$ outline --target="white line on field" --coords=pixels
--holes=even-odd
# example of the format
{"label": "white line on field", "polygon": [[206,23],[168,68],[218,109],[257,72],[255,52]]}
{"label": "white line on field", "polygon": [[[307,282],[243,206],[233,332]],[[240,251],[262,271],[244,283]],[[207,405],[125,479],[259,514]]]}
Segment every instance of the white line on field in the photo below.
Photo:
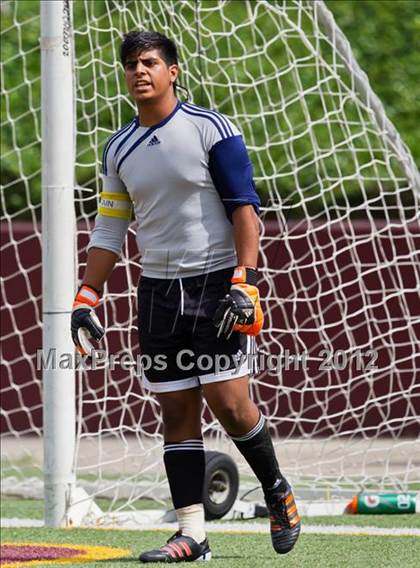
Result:
{"label": "white line on field", "polygon": [[[354,535],[381,536],[411,536],[420,537],[420,529],[416,528],[403,527],[395,528],[382,528],[371,526],[343,525],[305,525],[302,526],[302,534]],[[212,533],[222,532],[235,533],[264,533],[268,534],[268,524],[235,522],[227,523],[211,522],[207,524],[207,532]],[[174,523],[146,523],[148,524],[128,523],[126,527],[121,524],[104,523],[100,525],[85,527],[92,528],[127,530],[174,530],[176,527]],[[41,520],[9,518],[5,518],[1,520],[1,528],[30,527],[43,527],[45,523]]]}

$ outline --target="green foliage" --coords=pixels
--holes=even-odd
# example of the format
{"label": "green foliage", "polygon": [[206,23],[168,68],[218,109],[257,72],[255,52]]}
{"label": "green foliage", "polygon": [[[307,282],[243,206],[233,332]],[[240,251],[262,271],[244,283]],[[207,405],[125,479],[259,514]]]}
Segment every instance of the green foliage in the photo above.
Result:
{"label": "green foliage", "polygon": [[[1,183],[6,188],[2,194],[2,209],[4,206],[9,214],[17,213],[29,204],[39,207],[41,188],[40,166],[41,162],[41,151],[40,96],[41,92],[39,38],[39,2],[23,0],[19,2],[1,2],[1,41],[2,87],[1,112],[1,148],[2,160]],[[17,24],[22,23],[21,29]],[[27,215],[32,214],[28,210]]]}
{"label": "green foliage", "polygon": [[351,1],[335,0],[326,0],[327,5],[352,46],[353,53],[360,66],[368,75],[371,86],[382,102],[389,117],[400,133],[404,141],[408,145],[417,164],[420,168],[420,151],[418,121],[420,114],[419,79],[420,61],[420,2],[416,0],[355,0]]}
{"label": "green foliage", "polygon": [[[392,217],[394,207],[413,204],[410,191],[395,193],[399,186],[389,182],[391,169],[394,178],[403,175],[397,162],[382,164],[383,143],[373,129],[366,133],[359,121],[370,124],[369,112],[348,100],[340,110],[336,93],[349,83],[344,70],[328,77],[324,67],[315,65],[315,56],[311,46],[290,30],[290,22],[280,22],[275,8],[254,10],[252,26],[243,24],[256,4],[236,1],[223,3],[223,18],[215,0],[205,0],[200,3],[137,1],[76,1],[72,2],[75,31],[77,101],[78,105],[76,178],[79,185],[97,189],[102,149],[107,137],[131,118],[136,110],[127,97],[117,49],[123,32],[138,27],[138,23],[170,35],[178,41],[183,69],[180,82],[188,89],[193,101],[235,117],[244,134],[254,166],[258,188],[266,204],[287,206],[288,217],[305,215],[318,216],[328,211],[331,218],[352,209],[356,216],[363,216],[369,199],[373,214],[381,215],[385,206]],[[23,218],[38,215],[41,194],[39,0],[2,1],[2,77],[1,140],[3,160],[2,177],[2,206],[8,214]],[[416,41],[420,28],[420,2],[365,0],[329,0],[327,4],[352,45],[356,58],[367,73],[374,89],[420,164],[420,148],[416,141],[416,116],[420,115],[416,78],[420,63]],[[362,188],[351,152],[328,151],[350,141],[363,167]],[[334,62],[328,43],[320,41],[315,47],[328,65]],[[311,39],[313,24],[304,12],[299,25]],[[82,203],[85,214],[95,210],[96,201],[93,195]],[[279,25],[289,30],[275,41],[269,39],[278,36]],[[332,180],[325,189],[320,186],[319,177]],[[386,179],[379,197],[377,178]],[[334,118],[346,115],[346,127]],[[297,89],[306,91],[305,97],[295,97]],[[314,158],[321,153],[325,155],[316,166]],[[366,150],[369,145],[374,149],[370,155]]]}

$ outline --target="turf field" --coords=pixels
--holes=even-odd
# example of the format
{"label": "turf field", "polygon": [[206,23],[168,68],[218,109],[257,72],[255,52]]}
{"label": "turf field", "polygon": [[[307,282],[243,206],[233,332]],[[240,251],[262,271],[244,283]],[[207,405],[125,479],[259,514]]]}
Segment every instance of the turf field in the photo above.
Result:
{"label": "turf field", "polygon": [[[390,516],[348,516],[328,518],[324,517],[303,518],[303,522],[307,530],[323,529],[330,527],[356,526],[349,535],[303,533],[295,549],[286,556],[278,556],[272,551],[268,533],[262,534],[246,533],[249,523],[243,522],[243,533],[231,533],[227,530],[209,535],[213,556],[211,567],[230,568],[283,566],[301,568],[357,567],[382,568],[390,567],[409,568],[418,566],[420,557],[420,515]],[[90,529],[51,530],[40,528],[2,528],[2,543],[52,543],[64,545],[86,545],[116,547],[129,550],[120,559],[85,562],[65,563],[66,566],[111,568],[132,566],[140,552],[150,547],[159,546],[172,533],[160,530],[148,531]],[[5,499],[2,504],[2,518],[39,518],[42,513],[42,501]],[[396,535],[386,536],[357,534],[358,527],[362,532],[368,527],[375,527],[394,530]],[[404,528],[417,529],[417,536],[398,536],[398,531]]]}

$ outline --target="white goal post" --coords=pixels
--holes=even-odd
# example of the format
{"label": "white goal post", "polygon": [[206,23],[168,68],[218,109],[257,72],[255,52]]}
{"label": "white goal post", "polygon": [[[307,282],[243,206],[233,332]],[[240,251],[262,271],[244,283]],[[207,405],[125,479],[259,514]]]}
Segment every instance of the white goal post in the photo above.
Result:
{"label": "white goal post", "polygon": [[[76,223],[74,206],[75,120],[73,77],[73,55],[70,7],[69,2],[41,2],[42,164],[42,279],[43,349],[47,352],[54,349],[58,358],[75,350],[69,332],[71,306],[75,293],[75,249]],[[43,372],[43,413],[45,520],[46,526],[56,527],[62,525],[75,483],[73,464],[76,434],[75,391],[75,368],[46,368]]]}
{"label": "white goal post", "polygon": [[[108,284],[99,314],[108,331],[102,346],[108,355],[93,370],[75,369],[75,362],[65,363],[74,352],[69,331],[71,303],[85,264],[87,238],[93,226],[100,179],[103,146],[107,138],[131,119],[136,110],[126,91],[118,51],[124,33],[134,29],[156,29],[177,41],[181,68],[179,96],[227,114],[242,131],[254,166],[256,186],[262,197],[260,281],[266,324],[259,340],[260,371],[252,380],[252,394],[268,419],[281,465],[302,499],[348,496],[363,489],[408,490],[420,482],[418,428],[419,323],[420,172],[353,55],[351,47],[323,1],[270,1],[121,0],[48,0],[38,3],[3,3],[2,43],[13,46],[2,54],[2,124],[9,140],[2,157],[7,169],[1,185],[4,331],[2,427],[2,492],[38,497],[45,491],[45,523],[55,528],[69,523],[69,508],[85,503],[80,487],[100,506],[104,518],[135,512],[144,498],[164,505],[169,494],[161,466],[161,423],[157,401],[139,384],[136,360],[138,353],[135,291],[141,267],[131,227],[123,254]],[[254,486],[250,473],[207,408],[202,419],[206,448],[230,451],[240,464],[242,488]],[[135,358],[123,365],[121,358],[127,352]],[[42,172],[42,232],[39,200]]]}

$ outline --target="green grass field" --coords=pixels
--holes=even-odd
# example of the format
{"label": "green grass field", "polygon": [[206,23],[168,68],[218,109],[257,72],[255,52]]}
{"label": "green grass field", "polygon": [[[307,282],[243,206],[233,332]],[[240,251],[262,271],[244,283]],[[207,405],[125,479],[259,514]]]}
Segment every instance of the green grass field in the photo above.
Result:
{"label": "green grass field", "polygon": [[[420,536],[369,536],[354,534],[344,535],[326,534],[302,534],[295,549],[286,556],[278,556],[272,551],[269,534],[258,534],[246,533],[247,523],[243,522],[244,533],[236,534],[227,531],[209,534],[213,557],[211,566],[225,568],[261,567],[282,566],[301,568],[358,567],[381,568],[392,567],[409,568],[418,566],[420,555]],[[2,542],[49,543],[107,546],[129,549],[131,553],[118,560],[106,560],[66,564],[66,566],[85,567],[107,567],[112,568],[130,566],[135,563],[140,552],[151,547],[160,546],[171,533],[167,531],[156,530],[150,531],[94,529],[78,529],[56,530],[37,528],[2,528]],[[420,528],[420,515],[401,515],[391,516],[372,516],[314,517],[302,519],[305,526],[312,525],[334,526],[353,525],[358,527],[401,528]],[[42,518],[42,502],[38,501],[7,498],[2,501],[2,518]]]}
{"label": "green grass field", "polygon": [[[213,555],[212,566],[221,568],[266,567],[277,565],[300,568],[355,567],[385,568],[398,566],[406,568],[417,567],[420,555],[420,541],[419,537],[374,536],[302,535],[295,549],[286,556],[278,556],[272,551],[269,536],[254,534],[224,534],[216,533],[209,536]],[[100,545],[127,548],[131,550],[131,554],[119,560],[79,563],[74,566],[107,567],[112,568],[128,566],[137,559],[138,554],[145,549],[160,546],[165,538],[171,535],[166,531],[136,531],[89,529],[51,530],[43,529],[2,529],[2,539],[6,542],[23,542]]]}

